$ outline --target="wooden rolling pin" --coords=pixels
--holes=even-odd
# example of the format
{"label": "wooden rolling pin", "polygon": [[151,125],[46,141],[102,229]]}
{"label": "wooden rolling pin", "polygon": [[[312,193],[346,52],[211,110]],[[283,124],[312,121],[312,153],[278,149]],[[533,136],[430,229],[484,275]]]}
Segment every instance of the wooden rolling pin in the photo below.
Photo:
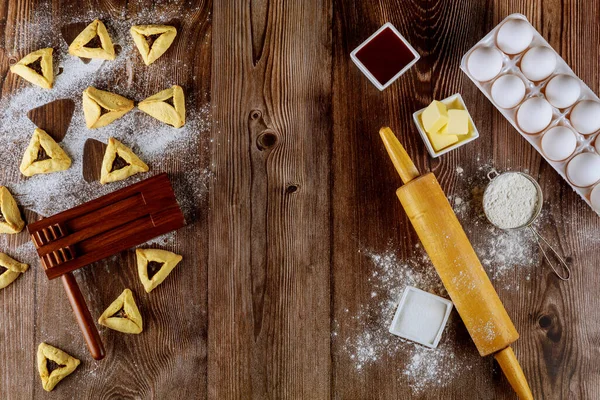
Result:
{"label": "wooden rolling pin", "polygon": [[481,356],[493,354],[520,399],[533,399],[528,383],[510,345],[518,339],[519,335],[482,266],[435,176],[431,173],[421,175],[404,149],[390,128],[385,127],[380,129],[380,134],[390,157],[404,184],[396,193],[445,287],[471,336]]}

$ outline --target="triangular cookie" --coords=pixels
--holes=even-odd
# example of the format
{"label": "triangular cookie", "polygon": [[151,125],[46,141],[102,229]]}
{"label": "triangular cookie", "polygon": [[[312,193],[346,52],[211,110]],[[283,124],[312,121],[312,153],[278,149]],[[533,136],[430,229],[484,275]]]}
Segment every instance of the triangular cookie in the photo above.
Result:
{"label": "triangular cookie", "polygon": [[71,164],[71,160],[61,147],[42,129],[36,128],[23,157],[20,167],[21,173],[26,176],[32,176],[37,174],[57,172],[65,170],[69,168]]}
{"label": "triangular cookie", "polygon": [[104,312],[99,318],[98,323],[114,330],[125,333],[138,334],[142,332],[143,328],[143,324],[141,315],[133,297],[133,292],[129,289],[125,289],[122,293]]}
{"label": "triangular cookie", "polygon": [[14,281],[23,273],[29,268],[29,265],[21,263],[15,260],[4,253],[0,253],[0,290],[6,287]]}
{"label": "triangular cookie", "polygon": [[149,168],[139,157],[132,152],[132,150],[117,140],[111,137],[109,139],[108,146],[105,152],[102,164],[100,183],[103,184],[123,180],[135,174],[142,172],[147,172]]}
{"label": "triangular cookie", "polygon": [[61,350],[52,346],[42,342],[38,347],[37,358],[38,369],[44,390],[48,391],[52,391],[57,384],[73,372],[79,365],[80,361]]}
{"label": "triangular cookie", "polygon": [[[153,117],[176,128],[182,127],[185,123],[185,102],[183,89],[179,85],[175,85],[170,88],[162,91],[154,95],[147,98],[138,104],[138,108]],[[168,103],[172,100],[172,104]]]}
{"label": "triangular cookie", "polygon": [[106,91],[100,90],[90,86],[84,90],[82,99],[83,109],[87,127],[93,129],[103,127],[121,117],[134,108],[134,102],[122,96]]}
{"label": "triangular cookie", "polygon": [[86,58],[96,58],[110,60],[115,60],[115,53],[113,44],[104,24],[99,20],[96,19],[85,28],[73,41],[70,45],[68,50],[70,55]]}
{"label": "triangular cookie", "polygon": [[182,260],[182,256],[181,256],[169,251],[156,249],[136,249],[138,272],[139,277],[147,293],[149,293],[155,288],[162,283],[179,262]]}
{"label": "triangular cookie", "polygon": [[6,233],[13,234],[21,232],[25,225],[21,215],[20,211],[14,198],[7,188],[3,186],[0,186],[0,233]]}
{"label": "triangular cookie", "polygon": [[20,76],[24,79],[36,85],[46,89],[51,89],[53,85],[54,77],[52,53],[53,53],[53,48],[44,48],[28,54],[15,64],[10,67],[10,71]]}
{"label": "triangular cookie", "polygon": [[130,27],[130,32],[137,47],[146,65],[150,65],[167,51],[175,39],[177,32],[175,27],[163,25],[139,25]]}

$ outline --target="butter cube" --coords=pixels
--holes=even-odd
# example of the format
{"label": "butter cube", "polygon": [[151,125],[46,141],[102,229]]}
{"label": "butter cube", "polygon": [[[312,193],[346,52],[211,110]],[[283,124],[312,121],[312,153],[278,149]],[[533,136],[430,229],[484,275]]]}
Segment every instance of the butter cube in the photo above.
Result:
{"label": "butter cube", "polygon": [[427,134],[434,149],[437,152],[454,144],[458,142],[459,140],[457,135],[448,134],[434,133],[433,134],[428,132]]}
{"label": "butter cube", "polygon": [[446,105],[439,101],[435,100],[423,111],[421,115],[423,126],[425,130],[428,134],[435,133],[439,132],[447,123],[448,119],[448,113]]}
{"label": "butter cube", "polygon": [[450,109],[448,112],[448,121],[445,127],[443,127],[440,133],[446,135],[465,135],[469,133],[469,115],[466,110]]}

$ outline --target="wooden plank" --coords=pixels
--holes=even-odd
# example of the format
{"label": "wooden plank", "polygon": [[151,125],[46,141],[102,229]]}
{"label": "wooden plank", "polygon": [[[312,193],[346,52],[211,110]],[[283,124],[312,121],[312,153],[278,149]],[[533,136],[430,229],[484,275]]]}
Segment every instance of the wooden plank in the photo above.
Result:
{"label": "wooden plank", "polygon": [[[490,274],[507,309],[522,336],[514,347],[537,398],[598,398],[597,360],[589,357],[585,348],[600,328],[595,317],[580,317],[581,310],[591,310],[592,295],[599,289],[595,267],[600,261],[598,242],[599,220],[594,213],[499,113],[458,68],[463,54],[508,14],[523,12],[591,87],[598,94],[596,57],[598,49],[583,50],[599,35],[595,2],[533,2],[523,1],[475,3],[381,1],[376,5],[334,0],[333,34],[334,70],[334,133],[332,171],[333,253],[333,392],[340,398],[514,398],[510,388],[490,358],[480,360],[460,320],[454,315],[438,350],[427,352],[396,340],[386,332],[395,308],[387,303],[396,301],[404,285],[411,284],[442,292],[420,250],[418,241],[393,192],[400,182],[376,133],[382,125],[391,125],[421,171],[433,170],[452,202],[457,198],[466,205],[456,207],[459,217]],[[572,261],[575,278],[566,284],[555,279],[529,235],[521,236],[532,243],[515,243],[514,237],[491,231],[477,208],[477,197],[485,183],[485,171],[491,168],[527,170],[540,180],[546,197],[545,212],[536,227]],[[429,159],[410,115],[433,100],[442,98],[460,91],[482,136],[479,140],[435,160]],[[416,66],[383,93],[374,88],[352,63],[348,54],[387,20],[393,23],[422,56]]]}
{"label": "wooden plank", "polygon": [[[0,236],[0,250],[32,264],[29,271],[0,293],[0,397],[10,399],[90,397],[191,398],[513,398],[510,388],[491,359],[481,359],[455,313],[437,351],[394,341],[386,331],[400,287],[409,283],[443,293],[393,192],[400,183],[376,132],[382,124],[392,126],[421,171],[435,171],[522,337],[514,347],[537,398],[600,398],[599,361],[593,350],[600,329],[594,295],[600,288],[599,219],[457,68],[464,52],[511,12],[523,12],[596,94],[600,92],[597,12],[599,1],[438,2],[387,0],[375,3],[338,0],[332,2],[226,1],[168,2],[106,0],[78,2],[10,0],[0,4],[0,71],[2,100],[29,85],[8,72],[8,66],[29,51],[62,41],[61,32],[71,36],[97,15],[110,24],[169,22],[179,27],[174,46],[151,67],[144,67],[134,51],[119,75],[99,84],[133,93],[138,101],[174,83],[184,86],[190,112],[202,112],[213,96],[210,140],[195,141],[189,152],[198,157],[195,164],[183,160],[190,155],[170,155],[156,170],[171,172],[179,201],[184,201],[188,227],[152,245],[181,253],[185,259],[158,290],[146,296],[136,276],[134,252],[128,251],[75,273],[93,315],[98,315],[126,286],[134,289],[147,327],[142,335],[132,336],[102,329],[109,356],[98,364],[89,357],[60,282],[48,282],[25,233]],[[487,168],[529,170],[541,183],[546,199],[543,216],[536,226],[573,264],[574,279],[566,284],[555,280],[529,235],[510,236],[491,231],[477,207]],[[460,91],[482,135],[479,140],[437,159],[430,159],[412,124],[411,114],[431,101]],[[423,56],[414,68],[384,92],[377,91],[350,61],[349,52],[385,22],[391,20]],[[44,340],[82,359],[80,368],[48,395],[42,390],[35,368],[35,349]],[[101,142],[89,142],[82,175],[92,185],[103,151]],[[189,183],[198,171],[210,167],[214,175],[210,195],[198,198]],[[15,166],[2,164],[0,184],[18,185],[24,181]],[[38,122],[59,127],[67,120],[50,110],[35,114]],[[29,223],[39,218],[34,212],[25,211]],[[207,125],[197,125],[199,135],[207,135]],[[82,116],[76,106],[74,120]]]}
{"label": "wooden plank", "polygon": [[[127,286],[133,290],[144,319],[144,332],[140,335],[125,335],[102,327],[101,332],[108,354],[105,360],[96,362],[89,356],[60,282],[50,282],[33,256],[21,247],[23,234],[2,239],[2,251],[5,243],[9,254],[20,254],[32,264],[30,270],[14,284],[0,292],[0,369],[5,372],[0,378],[0,397],[11,399],[48,398],[109,398],[116,397],[206,399],[207,266],[207,197],[200,194],[203,181],[190,182],[196,174],[189,172],[201,171],[209,166],[207,127],[210,121],[203,121],[210,98],[211,33],[210,14],[212,7],[211,1],[182,1],[159,4],[149,1],[37,2],[12,0],[0,6],[3,48],[0,52],[0,70],[3,79],[2,97],[9,96],[27,84],[7,73],[9,61],[51,39],[56,47],[62,39],[61,30],[66,23],[101,17],[112,34],[115,24],[170,22],[173,15],[182,16],[175,42],[165,55],[150,67],[144,66],[136,50],[123,55],[131,60],[122,64],[121,74],[111,74],[111,80],[101,83],[107,87],[133,91],[138,101],[176,82],[185,90],[188,118],[200,139],[190,141],[189,154],[170,154],[157,165],[151,164],[154,173],[168,170],[178,199],[186,215],[188,227],[147,245],[174,251],[183,256],[183,260],[162,285],[149,294],[145,293],[137,275],[136,260],[132,249],[74,273],[95,319]],[[82,363],[75,373],[64,381],[50,394],[43,392],[35,363],[35,353],[41,340],[55,345],[81,359]],[[103,151],[88,151],[84,165],[97,166]],[[21,176],[7,174],[4,167],[0,173],[3,183],[17,184]],[[97,176],[93,172],[85,174],[92,186]],[[74,120],[81,117],[81,108],[76,106]],[[30,223],[38,217],[28,213]],[[68,133],[62,143],[72,140]]]}
{"label": "wooden plank", "polygon": [[330,82],[330,6],[329,2],[239,1],[218,1],[214,3],[213,24],[213,110],[214,114],[212,159],[215,177],[210,197],[209,298],[209,365],[208,390],[210,398],[329,398],[329,183]]}

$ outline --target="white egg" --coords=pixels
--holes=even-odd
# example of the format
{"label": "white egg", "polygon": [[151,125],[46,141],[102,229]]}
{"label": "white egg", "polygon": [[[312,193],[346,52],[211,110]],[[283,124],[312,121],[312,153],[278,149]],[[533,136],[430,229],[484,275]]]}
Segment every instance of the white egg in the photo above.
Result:
{"label": "white egg", "polygon": [[546,99],[554,106],[561,109],[569,107],[575,103],[579,99],[581,92],[581,87],[579,81],[574,77],[567,75],[557,75],[550,80],[545,89]]}
{"label": "white egg", "polygon": [[600,155],[590,152],[586,152],[577,155],[568,163],[566,171],[569,181],[574,185],[580,187],[588,187],[594,184],[600,180]]}
{"label": "white egg", "polygon": [[526,20],[520,19],[510,19],[501,26],[497,33],[496,41],[499,48],[504,52],[511,55],[519,53],[525,50],[529,46],[533,39],[533,30],[530,24]]}
{"label": "white egg", "polygon": [[560,161],[569,157],[575,151],[577,144],[576,134],[569,128],[562,126],[556,126],[547,131],[542,138],[541,143],[542,150],[546,157],[553,161]]}
{"label": "white egg", "polygon": [[540,97],[527,99],[519,108],[517,114],[517,121],[520,127],[525,133],[532,134],[538,133],[547,127],[550,123],[552,119],[552,108],[546,100]]}
{"label": "white egg", "polygon": [[488,81],[497,76],[502,68],[503,61],[501,52],[495,48],[491,47],[481,47],[474,50],[469,57],[467,63],[468,70],[477,81]]}
{"label": "white egg", "polygon": [[579,132],[585,135],[593,133],[600,129],[600,103],[590,100],[585,100],[578,103],[572,110],[569,118],[574,128]]}
{"label": "white egg", "polygon": [[494,101],[502,108],[512,108],[516,106],[521,102],[525,95],[525,86],[522,79],[514,75],[504,75],[497,79],[493,84],[491,90],[491,94]]}
{"label": "white egg", "polygon": [[539,47],[534,47],[527,51],[521,60],[521,70],[526,77],[532,81],[540,81],[549,77],[554,71],[556,69],[557,59],[555,52],[550,48],[543,46],[537,46]]}
{"label": "white egg", "polygon": [[597,137],[595,143],[595,148],[598,154],[600,154],[600,135],[598,136]]}
{"label": "white egg", "polygon": [[600,185],[597,185],[592,191],[590,196],[591,204],[592,202],[592,207],[598,212],[600,212]]}

